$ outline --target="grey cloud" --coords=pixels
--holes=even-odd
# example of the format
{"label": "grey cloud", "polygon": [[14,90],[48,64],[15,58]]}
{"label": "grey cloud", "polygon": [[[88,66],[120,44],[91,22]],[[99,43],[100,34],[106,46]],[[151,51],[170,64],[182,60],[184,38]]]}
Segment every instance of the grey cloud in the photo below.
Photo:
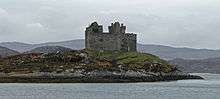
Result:
{"label": "grey cloud", "polygon": [[166,2],[163,0],[117,0],[118,1],[110,0],[0,0],[0,42],[7,41],[16,41],[36,43],[51,41],[58,41],[74,39],[80,39],[84,38],[84,28],[93,21],[97,21],[105,26],[105,31],[110,22],[117,21],[125,23],[128,27],[128,31],[138,33],[139,42],[149,44],[159,44],[175,46],[184,46],[198,48],[209,48],[220,49],[220,41],[218,37],[220,32],[219,25],[220,25],[219,10],[218,12],[220,2],[216,0],[203,1],[199,0],[166,0]]}

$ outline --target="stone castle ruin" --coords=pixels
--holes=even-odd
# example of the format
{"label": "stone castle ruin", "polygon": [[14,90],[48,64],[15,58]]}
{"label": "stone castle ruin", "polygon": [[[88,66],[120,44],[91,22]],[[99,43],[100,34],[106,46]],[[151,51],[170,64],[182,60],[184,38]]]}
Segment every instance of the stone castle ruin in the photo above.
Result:
{"label": "stone castle ruin", "polygon": [[126,26],[123,25],[118,22],[112,23],[111,26],[108,27],[109,32],[103,32],[103,26],[98,24],[97,22],[93,22],[90,26],[86,28],[85,35],[85,44],[86,48],[101,51],[103,50],[108,51],[136,51],[137,41],[137,35],[132,33],[126,33]]}

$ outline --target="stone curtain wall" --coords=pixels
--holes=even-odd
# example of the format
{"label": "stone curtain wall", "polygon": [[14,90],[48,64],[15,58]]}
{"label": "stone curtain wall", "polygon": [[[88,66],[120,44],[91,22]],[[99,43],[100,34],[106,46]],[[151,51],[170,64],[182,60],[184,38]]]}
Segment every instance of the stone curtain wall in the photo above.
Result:
{"label": "stone curtain wall", "polygon": [[117,45],[121,45],[117,43],[121,43],[120,39],[121,40],[119,35],[113,35],[109,33],[93,33],[95,34],[91,34],[88,38],[89,44],[90,46],[89,47],[90,49],[99,50],[110,50],[112,51],[121,49],[119,48],[121,47]]}

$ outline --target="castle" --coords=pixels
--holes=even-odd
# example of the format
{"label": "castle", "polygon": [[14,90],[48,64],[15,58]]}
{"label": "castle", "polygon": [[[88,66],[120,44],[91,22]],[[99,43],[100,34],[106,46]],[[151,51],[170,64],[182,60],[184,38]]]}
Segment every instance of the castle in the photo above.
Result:
{"label": "castle", "polygon": [[87,49],[91,49],[100,51],[104,50],[111,51],[136,51],[137,43],[137,35],[132,33],[126,33],[126,26],[123,25],[118,22],[112,23],[111,26],[108,27],[109,32],[103,32],[103,26],[98,24],[97,22],[93,22],[90,26],[86,28],[85,35],[85,45]]}

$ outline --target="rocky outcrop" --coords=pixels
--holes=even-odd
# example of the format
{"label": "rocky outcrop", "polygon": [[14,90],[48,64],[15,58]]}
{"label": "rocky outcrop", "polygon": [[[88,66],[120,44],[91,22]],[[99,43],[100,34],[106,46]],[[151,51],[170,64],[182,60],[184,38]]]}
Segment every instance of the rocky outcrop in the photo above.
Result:
{"label": "rocky outcrop", "polygon": [[120,72],[116,73],[113,71],[100,71],[97,70],[86,73],[82,72],[66,73],[58,73],[60,74],[54,73],[44,73],[46,72],[39,73],[23,74],[17,75],[19,74],[13,75],[8,75],[0,76],[0,83],[123,83],[142,82],[149,82],[168,81],[182,80],[191,79],[203,79],[202,77],[193,75],[185,74],[168,74],[162,75],[156,74],[152,75],[152,74],[141,73],[141,72],[130,71],[123,73],[125,72]]}

